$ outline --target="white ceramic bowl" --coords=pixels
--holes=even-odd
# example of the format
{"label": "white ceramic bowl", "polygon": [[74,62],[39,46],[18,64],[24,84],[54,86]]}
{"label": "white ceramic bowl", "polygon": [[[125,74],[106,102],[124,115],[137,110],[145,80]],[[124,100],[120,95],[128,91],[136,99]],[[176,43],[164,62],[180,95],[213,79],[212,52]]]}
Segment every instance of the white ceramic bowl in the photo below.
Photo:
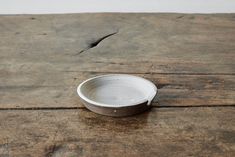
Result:
{"label": "white ceramic bowl", "polygon": [[143,78],[131,75],[123,74],[112,74],[108,75],[103,75],[88,79],[83,82],[78,86],[77,91],[78,95],[82,100],[85,106],[92,111],[101,114],[111,116],[126,116],[136,114],[142,112],[150,107],[151,102],[157,93],[157,89],[155,85],[151,82]]}

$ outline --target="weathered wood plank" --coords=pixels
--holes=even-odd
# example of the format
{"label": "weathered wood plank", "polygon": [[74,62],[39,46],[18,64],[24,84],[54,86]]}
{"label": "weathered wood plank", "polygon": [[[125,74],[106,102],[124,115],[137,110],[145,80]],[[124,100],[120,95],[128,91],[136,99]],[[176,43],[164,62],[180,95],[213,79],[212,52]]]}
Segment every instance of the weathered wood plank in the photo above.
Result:
{"label": "weathered wood plank", "polygon": [[[157,73],[202,73],[225,74],[235,74],[235,58],[234,54],[235,46],[235,27],[234,14],[220,15],[199,15],[195,14],[191,15],[182,14],[72,14],[68,15],[37,15],[7,16],[0,16],[0,57],[1,69],[18,71],[22,68],[27,71],[35,71],[40,70],[52,72],[56,70],[61,71],[76,71],[107,72],[144,73],[148,72]],[[116,32],[118,33],[103,40],[95,47],[88,49],[92,44],[105,36]],[[83,53],[79,54],[84,49]]]}
{"label": "weathered wood plank", "polygon": [[[0,103],[0,108],[23,107],[58,107],[65,106],[72,107],[81,105],[76,95],[76,86],[84,79],[95,75],[99,73],[131,73],[149,78],[162,88],[159,93],[159,105],[164,106],[175,106],[179,105],[183,106],[194,105],[234,105],[234,99],[235,49],[234,40],[235,42],[235,27],[234,14],[220,15],[151,14],[73,14],[69,15],[44,15],[0,16]],[[94,43],[98,41],[103,37],[115,32],[117,33],[101,41],[97,46],[89,48]],[[78,53],[84,50],[81,54]]]}
{"label": "weathered wood plank", "polygon": [[16,156],[20,157],[31,156],[37,157],[46,156],[54,156],[58,157],[71,156],[118,156],[123,155],[128,157],[135,156],[191,156],[211,156],[215,157],[228,156],[235,156],[235,112],[234,107],[218,108],[187,108],[183,109],[171,108],[164,108],[158,109],[154,108],[148,112],[131,117],[121,118],[113,118],[98,115],[83,109],[76,110],[28,111],[0,111],[0,156]]}
{"label": "weathered wood plank", "polygon": [[[56,108],[61,107],[83,107],[76,93],[76,86],[84,80],[103,73],[98,73],[65,72],[55,72],[49,73],[41,71],[36,73],[22,72],[2,72],[0,79],[0,108],[29,108],[52,107]],[[158,86],[159,90],[158,94],[154,101],[154,106],[190,106],[231,105],[235,105],[235,76],[231,75],[177,75],[173,74],[169,75],[163,74],[137,74],[135,75],[144,77],[154,82]]]}
{"label": "weathered wood plank", "polygon": [[[229,105],[234,104],[235,47],[235,27],[234,14],[205,15],[167,14],[70,14],[66,15],[40,15],[0,16],[0,108],[31,107],[69,107],[82,106],[76,95],[76,86],[83,80],[89,77],[105,73],[130,73],[146,77],[151,80],[160,87],[158,101],[158,105],[162,106]],[[117,31],[117,33],[101,41],[97,46],[89,48],[94,43],[98,41],[102,38]],[[78,53],[84,50],[81,54]]]}
{"label": "weathered wood plank", "polygon": [[[0,156],[121,156],[190,156],[235,156],[235,116],[234,107],[196,108],[155,108],[138,116],[117,119],[98,115],[83,109],[80,101],[76,94],[76,87],[82,80],[99,74],[110,73],[130,73],[142,76],[151,80],[160,88],[158,96],[154,101],[154,106],[182,106],[235,105],[235,52],[235,25],[234,14],[197,15],[175,14],[69,14],[67,15],[38,15],[0,16]],[[74,110],[45,110],[41,108],[67,108],[77,107],[82,109]],[[100,39],[112,33],[116,33],[103,40],[94,46]],[[26,111],[23,108],[41,109],[36,111]],[[19,111],[3,109],[21,108]]]}

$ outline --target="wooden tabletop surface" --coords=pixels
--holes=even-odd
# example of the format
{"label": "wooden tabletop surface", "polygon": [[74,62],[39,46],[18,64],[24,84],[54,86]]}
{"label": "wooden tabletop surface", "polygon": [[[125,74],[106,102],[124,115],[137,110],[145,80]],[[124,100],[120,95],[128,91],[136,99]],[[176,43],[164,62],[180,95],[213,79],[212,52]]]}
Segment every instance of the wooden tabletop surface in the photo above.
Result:
{"label": "wooden tabletop surface", "polygon": [[[213,14],[209,15],[195,14],[67,14],[65,15],[18,15],[0,16],[0,157],[39,157],[43,156],[64,157],[82,156],[87,157],[121,157],[146,157],[188,156],[235,157],[235,14]],[[112,73],[125,73],[144,77],[154,82],[159,89],[159,93],[154,100],[152,109],[144,113],[130,117],[118,118],[107,117],[90,112],[82,104],[76,92],[77,85],[84,80],[94,76]]]}

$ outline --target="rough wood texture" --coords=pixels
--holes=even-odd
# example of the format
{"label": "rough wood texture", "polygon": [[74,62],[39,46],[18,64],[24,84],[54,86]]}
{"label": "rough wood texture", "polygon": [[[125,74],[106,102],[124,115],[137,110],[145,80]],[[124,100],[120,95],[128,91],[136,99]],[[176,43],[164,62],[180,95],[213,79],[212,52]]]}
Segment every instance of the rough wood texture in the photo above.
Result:
{"label": "rough wood texture", "polygon": [[233,107],[221,108],[191,108],[183,109],[169,108],[153,109],[148,112],[132,117],[120,118],[109,118],[95,114],[84,109],[72,110],[24,111],[0,111],[0,119],[5,120],[0,122],[0,154],[19,157],[32,156],[38,157],[45,156],[62,157],[85,156],[98,156],[102,157],[109,156],[119,157],[119,155],[129,157],[158,156],[209,156],[213,157],[230,156],[235,156],[235,111]]}
{"label": "rough wood texture", "polygon": [[[66,15],[32,15],[0,16],[0,156],[23,156],[52,156],[56,157],[89,156],[129,156],[206,156],[219,157],[223,156],[234,157],[235,153],[235,46],[235,14],[217,14],[213,15],[183,14],[68,14]],[[87,78],[106,73],[126,73],[141,76],[151,80],[159,87],[158,95],[154,101],[152,110],[136,116],[119,119],[101,116],[85,110],[76,93],[76,86]]]}
{"label": "rough wood texture", "polygon": [[[0,80],[4,78],[9,78],[4,80],[4,86],[1,86],[0,95],[1,96],[0,103],[0,108],[22,108],[45,107],[49,108],[68,107],[83,107],[77,95],[76,91],[77,85],[84,80],[97,75],[98,74],[71,72],[60,76],[59,74],[46,74],[43,72],[39,72],[33,76],[29,73],[7,73]],[[142,76],[154,82],[158,86],[159,90],[158,94],[153,103],[154,106],[191,106],[234,105],[235,103],[235,76],[231,75],[181,75],[173,74],[169,75],[161,74],[140,74],[137,76]]]}
{"label": "rough wood texture", "polygon": [[73,107],[82,106],[76,95],[76,86],[84,79],[103,73],[131,73],[149,78],[161,88],[159,91],[159,104],[154,104],[159,106],[218,105],[235,105],[234,93],[235,55],[235,25],[234,14],[204,15],[166,14],[73,14],[69,15],[0,16],[0,98],[0,108],[33,107]]}
{"label": "rough wood texture", "polygon": [[[234,74],[234,57],[235,27],[234,14],[222,15],[192,15],[170,14],[74,14],[70,15],[15,16],[1,16],[0,21],[1,51],[0,58],[2,69],[12,71],[30,71],[35,73],[41,70],[49,73],[53,71],[83,71],[106,72],[149,73],[193,73]],[[103,40],[96,46],[89,49],[95,43],[104,37],[113,33],[117,33]]]}

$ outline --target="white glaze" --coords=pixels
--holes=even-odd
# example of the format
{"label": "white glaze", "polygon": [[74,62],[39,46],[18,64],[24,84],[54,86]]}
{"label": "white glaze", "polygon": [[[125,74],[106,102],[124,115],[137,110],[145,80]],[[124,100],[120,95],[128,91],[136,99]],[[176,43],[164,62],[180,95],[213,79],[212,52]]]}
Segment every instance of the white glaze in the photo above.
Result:
{"label": "white glaze", "polygon": [[110,107],[119,107],[132,106],[140,104],[145,102],[148,101],[148,105],[149,105],[156,94],[157,93],[157,89],[155,85],[151,82],[143,78],[131,75],[121,74],[112,74],[108,75],[104,75],[95,77],[87,80],[83,82],[78,86],[77,91],[79,96],[86,102],[97,106]]}

